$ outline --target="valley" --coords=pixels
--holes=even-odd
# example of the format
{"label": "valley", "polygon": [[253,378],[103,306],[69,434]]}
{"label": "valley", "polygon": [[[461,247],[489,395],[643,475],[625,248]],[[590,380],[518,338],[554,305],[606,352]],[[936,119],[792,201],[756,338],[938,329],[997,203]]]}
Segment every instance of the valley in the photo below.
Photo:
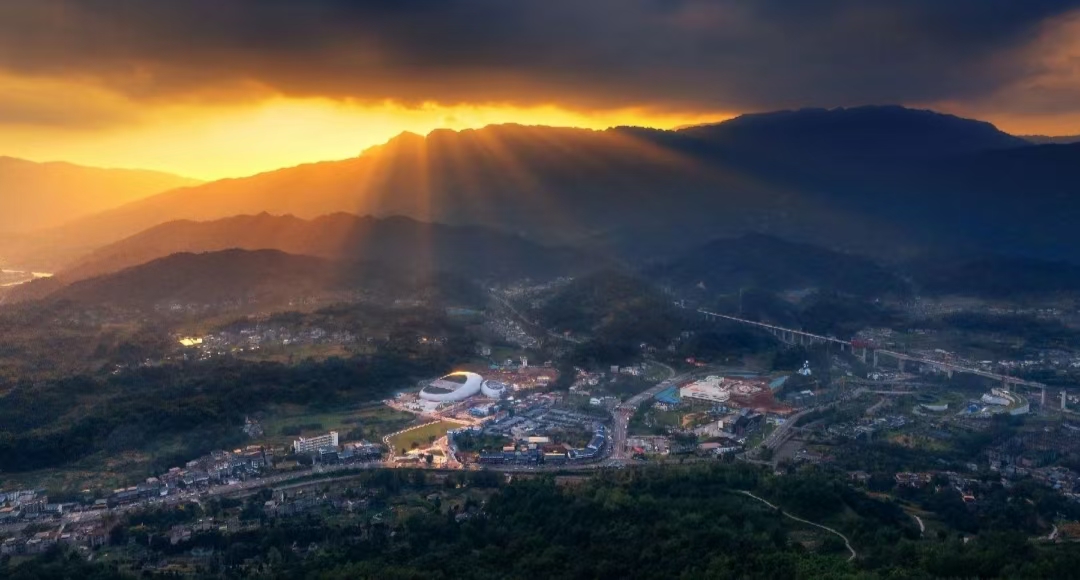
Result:
{"label": "valley", "polygon": [[[923,220],[934,207],[964,207],[976,189],[933,189],[994,157],[994,167],[1070,157],[1072,149],[1046,151],[976,121],[889,107],[777,113],[677,131],[560,129],[512,126],[401,137],[356,159],[189,187],[151,196],[20,238],[3,255],[58,267],[49,275],[11,265],[0,274],[0,535],[11,566],[108,566],[124,573],[207,575],[226,567],[239,575],[355,572],[350,561],[424,576],[438,570],[428,551],[470,567],[501,565],[536,571],[527,554],[546,553],[545,569],[596,576],[625,573],[613,555],[655,526],[689,546],[751,545],[751,555],[706,564],[756,577],[773,557],[788,574],[811,567],[833,574],[885,578],[893,569],[940,575],[1009,550],[1026,552],[1025,570],[1062,570],[1080,517],[1080,414],[1080,274],[1071,249],[1049,248],[1074,200],[1030,195],[1041,216],[1005,252],[983,233],[1017,210],[1015,198],[987,199],[975,222],[953,225]],[[484,146],[495,140],[518,158],[533,182],[506,172]],[[488,539],[488,525],[533,539],[535,550]],[[661,576],[678,568],[706,574],[705,564],[649,558]],[[603,569],[564,557],[573,549],[594,550]],[[765,172],[759,163],[783,146],[782,170]],[[299,185],[318,186],[317,196],[284,195]],[[428,162],[421,201],[417,159]],[[867,187],[869,177],[896,179],[881,189]],[[519,555],[483,561],[486,551]],[[875,141],[887,129],[897,142]]]}

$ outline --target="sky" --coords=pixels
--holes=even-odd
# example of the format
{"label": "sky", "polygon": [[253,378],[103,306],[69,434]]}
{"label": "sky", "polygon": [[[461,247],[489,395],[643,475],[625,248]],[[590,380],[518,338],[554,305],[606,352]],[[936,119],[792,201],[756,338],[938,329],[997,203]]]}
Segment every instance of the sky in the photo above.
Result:
{"label": "sky", "polygon": [[0,4],[0,155],[101,166],[157,169],[205,179],[240,176],[306,162],[351,157],[406,130],[422,134],[436,128],[459,129],[508,122],[600,128],[627,124],[667,128],[726,119],[741,113],[793,108],[901,104],[987,120],[1014,134],[1080,135],[1080,0],[478,0],[3,0]]}

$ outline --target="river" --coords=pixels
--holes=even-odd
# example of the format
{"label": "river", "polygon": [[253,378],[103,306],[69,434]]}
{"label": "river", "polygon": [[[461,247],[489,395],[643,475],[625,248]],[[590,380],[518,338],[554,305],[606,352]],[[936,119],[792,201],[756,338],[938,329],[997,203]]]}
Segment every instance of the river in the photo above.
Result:
{"label": "river", "polygon": [[0,288],[16,286],[40,278],[52,277],[53,273],[27,271],[7,269],[0,269]]}

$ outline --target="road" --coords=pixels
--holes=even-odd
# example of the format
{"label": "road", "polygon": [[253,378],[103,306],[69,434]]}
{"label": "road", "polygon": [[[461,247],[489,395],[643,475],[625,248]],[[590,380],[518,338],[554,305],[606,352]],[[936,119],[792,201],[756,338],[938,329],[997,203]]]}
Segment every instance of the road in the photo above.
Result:
{"label": "road", "polygon": [[669,378],[646,390],[632,397],[614,409],[613,413],[612,454],[611,459],[617,462],[628,459],[626,444],[628,436],[628,424],[640,405],[662,391],[691,377],[701,371],[696,371],[675,376],[675,370],[667,365],[661,365],[668,369]]}
{"label": "road", "polygon": [[847,537],[836,530],[832,528],[794,516],[784,511],[780,508],[772,504],[763,498],[759,497],[748,491],[739,490],[741,493],[754,499],[759,501],[772,508],[780,511],[782,515],[796,521],[822,529],[831,533],[841,538],[844,542],[851,555],[847,561],[851,561],[857,558],[857,554]]}
{"label": "road", "polygon": [[330,474],[338,472],[363,469],[377,469],[387,467],[381,462],[348,464],[325,466],[318,466],[312,469],[247,480],[233,485],[217,485],[201,491],[185,492],[160,498],[155,498],[104,510],[91,510],[65,513],[62,517],[63,523],[75,523],[91,521],[102,518],[104,514],[120,515],[126,512],[144,508],[148,506],[172,505],[192,501],[196,502],[213,497],[237,494],[319,474]]}
{"label": "road", "polygon": [[775,450],[783,444],[794,429],[797,423],[802,417],[819,408],[807,408],[785,419],[784,423],[780,425],[761,441],[758,448],[767,448],[771,450]]}
{"label": "road", "polygon": [[[857,398],[868,391],[861,387],[837,400],[823,405],[807,408],[787,418],[783,424],[779,426],[774,430],[760,443],[756,449],[765,448],[775,450],[783,444],[795,429],[796,424],[800,418],[813,411],[822,410],[852,399]],[[885,394],[886,392],[877,391],[880,394]],[[899,391],[893,394],[901,394]]]}
{"label": "road", "polygon": [[865,415],[871,415],[875,414],[877,410],[885,404],[887,400],[884,396],[880,400],[873,405],[869,407],[865,410]]}

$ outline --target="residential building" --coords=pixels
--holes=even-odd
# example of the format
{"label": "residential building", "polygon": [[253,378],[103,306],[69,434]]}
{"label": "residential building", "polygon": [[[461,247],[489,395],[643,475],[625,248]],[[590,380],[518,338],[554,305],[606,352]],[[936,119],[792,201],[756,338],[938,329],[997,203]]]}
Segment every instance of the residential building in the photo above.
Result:
{"label": "residential building", "polygon": [[339,434],[335,431],[331,431],[324,435],[308,438],[301,437],[293,442],[293,449],[295,453],[314,453],[323,448],[332,447],[336,448],[339,444]]}

